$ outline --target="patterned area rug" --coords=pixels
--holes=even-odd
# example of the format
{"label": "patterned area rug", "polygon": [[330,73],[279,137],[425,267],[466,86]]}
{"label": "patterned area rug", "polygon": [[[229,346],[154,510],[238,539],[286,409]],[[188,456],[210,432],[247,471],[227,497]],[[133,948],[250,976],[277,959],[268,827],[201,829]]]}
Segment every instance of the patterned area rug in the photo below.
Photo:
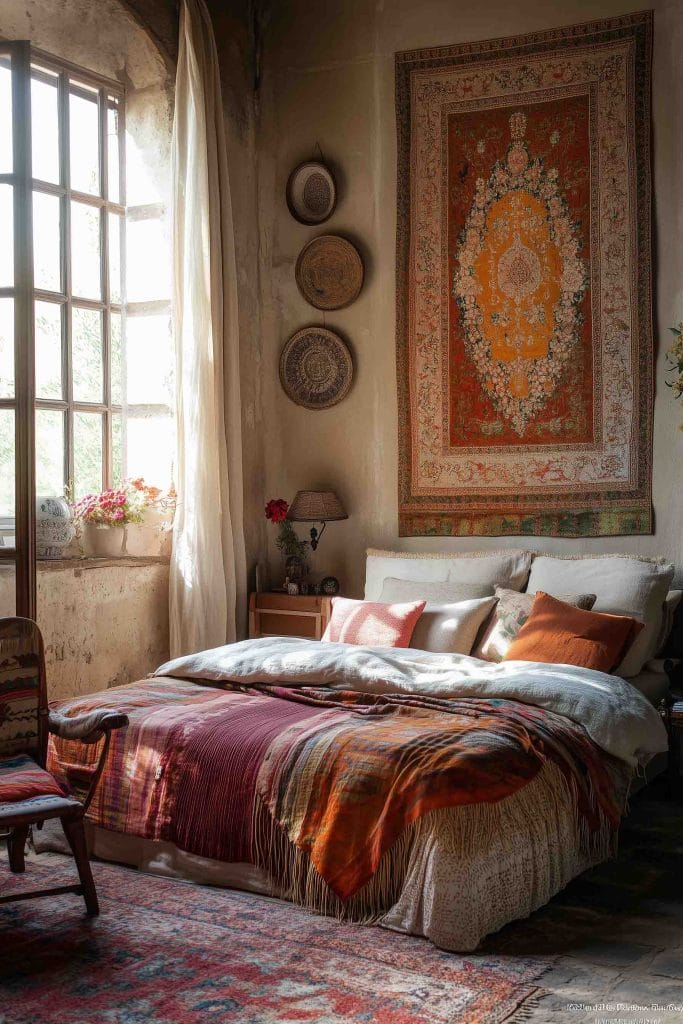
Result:
{"label": "patterned area rug", "polygon": [[[0,1021],[4,1024],[201,1024],[296,1024],[496,1024],[526,1013],[536,990],[535,983],[552,962],[538,955],[472,954],[461,956],[439,951],[427,941],[375,928],[342,924],[276,901],[247,894],[180,883],[105,864],[93,864],[103,914],[98,919],[86,919],[79,898],[70,896],[0,906]],[[68,858],[45,854],[28,864],[25,877],[8,877],[4,852],[0,880],[4,890],[55,885],[71,877],[73,867]]]}

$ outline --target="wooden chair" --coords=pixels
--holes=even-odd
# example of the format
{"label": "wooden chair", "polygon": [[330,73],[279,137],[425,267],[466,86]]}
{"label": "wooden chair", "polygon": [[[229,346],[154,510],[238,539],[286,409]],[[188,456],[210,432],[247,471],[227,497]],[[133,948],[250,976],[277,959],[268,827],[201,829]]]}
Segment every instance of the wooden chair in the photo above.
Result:
{"label": "wooden chair", "polygon": [[[24,851],[30,827],[58,817],[76,862],[80,883],[0,896],[0,903],[41,896],[51,896],[72,892],[83,896],[89,916],[99,914],[98,901],[87,852],[84,825],[84,816],[100,777],[108,751],[111,731],[128,723],[126,715],[110,710],[97,711],[74,717],[62,716],[48,710],[43,642],[38,626],[29,619],[0,617],[0,828],[7,836],[10,870],[18,874],[25,871]],[[101,742],[100,756],[89,777],[83,800],[77,799],[63,782],[58,781],[45,767],[49,732],[64,738],[89,744]]]}

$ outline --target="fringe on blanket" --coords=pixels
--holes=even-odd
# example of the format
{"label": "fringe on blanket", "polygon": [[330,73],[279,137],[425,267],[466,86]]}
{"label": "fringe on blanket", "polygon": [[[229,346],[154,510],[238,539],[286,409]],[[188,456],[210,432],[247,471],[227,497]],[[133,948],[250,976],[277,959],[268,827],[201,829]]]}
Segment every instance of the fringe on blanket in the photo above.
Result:
{"label": "fringe on blanket", "polygon": [[[547,761],[538,775],[521,790],[498,802],[462,805],[429,812],[404,830],[399,838],[383,856],[372,879],[345,903],[333,892],[311,863],[309,857],[288,839],[284,826],[274,820],[270,811],[257,794],[254,807],[254,862],[270,876],[276,895],[326,915],[365,924],[376,923],[396,903],[403,889],[414,849],[435,838],[462,859],[470,859],[492,844],[497,834],[516,834],[538,843],[538,826],[547,820],[559,822],[572,814],[578,850],[595,865],[616,855],[618,830],[596,806],[599,826],[593,831],[579,811],[575,780],[569,782],[556,764]],[[630,776],[630,769],[614,777],[619,807],[624,807]],[[554,855],[549,844],[548,856]]]}

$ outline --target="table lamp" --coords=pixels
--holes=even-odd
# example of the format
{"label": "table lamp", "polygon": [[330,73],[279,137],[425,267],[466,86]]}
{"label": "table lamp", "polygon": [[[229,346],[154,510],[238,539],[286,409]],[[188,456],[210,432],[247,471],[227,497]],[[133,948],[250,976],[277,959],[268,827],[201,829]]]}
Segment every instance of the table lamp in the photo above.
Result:
{"label": "table lamp", "polygon": [[316,550],[327,523],[331,521],[339,521],[349,518],[340,500],[334,491],[321,491],[299,490],[289,508],[287,518],[296,522],[302,522],[323,523],[320,531],[313,525],[310,530],[310,541],[312,550]]}

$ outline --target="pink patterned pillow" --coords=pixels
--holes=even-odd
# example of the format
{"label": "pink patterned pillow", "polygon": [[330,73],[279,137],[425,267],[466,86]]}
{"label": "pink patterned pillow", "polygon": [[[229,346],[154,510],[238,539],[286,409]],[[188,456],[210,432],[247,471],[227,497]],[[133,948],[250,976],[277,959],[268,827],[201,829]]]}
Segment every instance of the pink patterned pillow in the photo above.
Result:
{"label": "pink patterned pillow", "polygon": [[332,601],[332,612],[330,620],[322,637],[322,642],[340,642],[358,645],[404,648],[408,648],[414,628],[427,602],[423,601],[390,604],[335,597]]}

